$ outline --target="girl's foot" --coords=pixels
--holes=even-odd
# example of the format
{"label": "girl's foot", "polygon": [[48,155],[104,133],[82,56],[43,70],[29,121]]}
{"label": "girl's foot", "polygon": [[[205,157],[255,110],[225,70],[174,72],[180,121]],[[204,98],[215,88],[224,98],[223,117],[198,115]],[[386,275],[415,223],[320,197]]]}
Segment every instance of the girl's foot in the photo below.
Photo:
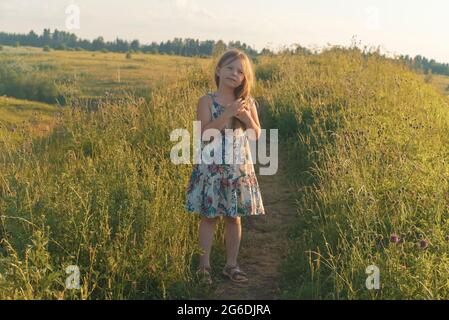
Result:
{"label": "girl's foot", "polygon": [[241,270],[239,266],[225,266],[223,270],[223,274],[228,277],[229,277],[230,280],[237,283],[247,282],[248,281],[247,274]]}
{"label": "girl's foot", "polygon": [[211,269],[210,267],[201,267],[197,270],[196,274],[200,281],[205,284],[210,285],[212,284]]}

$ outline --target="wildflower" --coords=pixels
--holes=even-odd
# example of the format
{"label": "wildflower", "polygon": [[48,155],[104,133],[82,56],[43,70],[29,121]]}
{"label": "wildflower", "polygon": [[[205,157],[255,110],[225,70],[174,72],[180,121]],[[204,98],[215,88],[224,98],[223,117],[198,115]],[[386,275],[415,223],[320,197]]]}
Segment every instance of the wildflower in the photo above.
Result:
{"label": "wildflower", "polygon": [[449,235],[446,235],[445,238],[446,241],[449,241]]}
{"label": "wildflower", "polygon": [[396,244],[399,243],[400,240],[398,236],[394,234],[395,235],[391,235],[390,239],[390,243],[391,242]]}
{"label": "wildflower", "polygon": [[420,243],[420,248],[424,250],[428,248],[429,244],[427,240],[421,240]]}

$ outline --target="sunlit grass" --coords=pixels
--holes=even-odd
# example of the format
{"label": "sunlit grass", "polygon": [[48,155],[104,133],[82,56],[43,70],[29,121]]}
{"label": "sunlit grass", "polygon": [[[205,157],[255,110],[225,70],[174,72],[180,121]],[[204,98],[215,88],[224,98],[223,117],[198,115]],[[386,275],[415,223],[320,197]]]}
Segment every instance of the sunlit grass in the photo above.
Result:
{"label": "sunlit grass", "polygon": [[100,96],[106,93],[115,93],[122,90],[139,91],[145,90],[167,81],[174,81],[179,73],[187,67],[196,64],[202,66],[208,64],[208,59],[162,55],[155,55],[139,53],[133,53],[131,59],[127,59],[125,53],[108,53],[85,51],[66,51],[52,50],[46,53],[40,48],[24,47],[16,48],[4,47],[4,51],[0,51],[0,61],[14,61],[31,65],[41,70],[43,74],[52,76],[56,80],[64,82],[76,90],[79,95],[92,96]]}
{"label": "sunlit grass", "polygon": [[[433,85],[444,95],[449,96],[449,76],[448,76],[433,74],[428,81],[429,83]],[[424,80],[425,79],[429,77],[424,76]]]}
{"label": "sunlit grass", "polygon": [[[298,184],[297,199],[298,219],[289,236],[291,240],[288,262],[284,267],[284,284],[283,297],[325,299],[368,299],[372,298],[403,299],[448,299],[449,257],[449,201],[449,172],[447,164],[449,145],[449,100],[425,83],[420,75],[414,74],[398,64],[375,55],[365,57],[357,50],[343,50],[335,49],[314,57],[286,57],[273,59],[282,66],[281,77],[262,94],[268,102],[271,126],[280,128],[284,143],[283,148],[289,153],[292,182]],[[380,267],[381,289],[370,291],[365,287],[365,270],[370,264]],[[400,243],[389,242],[392,235],[398,235]]]}
{"label": "sunlit grass", "polygon": [[[11,143],[9,135],[0,140],[0,199],[2,250],[0,261],[0,298],[29,299],[54,298],[98,299],[127,298],[176,298],[197,296],[199,292],[191,272],[193,255],[197,252],[196,219],[185,212],[183,203],[189,167],[172,165],[169,157],[170,149],[169,132],[178,126],[191,127],[187,124],[193,116],[195,100],[201,90],[191,86],[192,79],[184,76],[153,96],[150,104],[143,99],[129,96],[120,104],[103,104],[96,113],[89,113],[75,105],[66,112],[63,125],[56,127],[50,135],[42,138],[24,134],[24,141],[18,147]],[[82,289],[73,291],[65,288],[65,268],[70,265],[80,266]],[[168,113],[159,111],[177,108],[177,112]]]}
{"label": "sunlit grass", "polygon": [[18,139],[24,131],[31,132],[36,136],[40,136],[49,134],[53,126],[62,115],[65,110],[56,106],[50,105],[48,104],[0,96],[0,135],[8,134]]}
{"label": "sunlit grass", "polygon": [[[49,134],[39,137],[25,130],[19,142],[11,132],[0,137],[0,235],[3,239],[0,260],[0,299],[90,299],[195,298],[204,296],[204,291],[197,286],[193,275],[197,245],[197,219],[184,212],[184,199],[190,167],[173,165],[169,158],[171,146],[169,135],[174,128],[191,129],[198,97],[213,89],[211,60],[206,59],[200,63],[183,58],[136,55],[127,61],[124,54],[82,52],[39,52],[33,49],[18,48],[21,59],[30,63],[56,63],[55,74],[72,76],[74,65],[79,68],[80,91],[94,94],[115,87],[117,62],[125,70],[123,76],[131,87],[138,83],[155,85],[151,77],[167,73],[164,82],[146,98],[130,95],[101,103],[96,112],[87,112],[85,106],[75,98],[70,100],[63,117]],[[333,49],[316,56],[291,56],[261,57],[257,65],[258,83],[255,94],[265,112],[261,115],[263,128],[279,128],[281,151],[287,155],[290,182],[297,186],[297,219],[289,234],[288,260],[283,266],[282,298],[351,299],[389,298],[447,299],[449,274],[449,206],[448,199],[449,101],[419,75],[392,61],[374,54],[364,55],[358,50]],[[16,109],[23,101],[3,100],[2,118],[9,124],[31,116],[30,111]],[[65,267],[76,264],[81,270],[81,291],[65,289]],[[373,264],[381,269],[381,291],[370,291],[365,288],[366,267]],[[185,72],[173,66],[174,62],[191,63]],[[35,104],[45,114],[51,115],[52,107]],[[403,239],[401,243],[390,243],[391,234]],[[419,247],[422,240],[428,242],[428,249]],[[0,59],[8,59],[7,55],[0,54]]]}

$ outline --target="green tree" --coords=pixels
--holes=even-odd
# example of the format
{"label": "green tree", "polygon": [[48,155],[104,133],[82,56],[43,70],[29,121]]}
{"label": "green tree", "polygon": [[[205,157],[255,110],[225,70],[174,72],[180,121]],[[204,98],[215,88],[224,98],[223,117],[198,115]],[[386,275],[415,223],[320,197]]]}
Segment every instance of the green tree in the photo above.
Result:
{"label": "green tree", "polygon": [[224,52],[226,51],[227,47],[225,43],[221,40],[220,40],[214,45],[212,54],[215,58],[216,57],[220,55]]}
{"label": "green tree", "polygon": [[131,50],[137,51],[136,52],[140,50],[140,42],[137,40],[133,40],[130,45]]}
{"label": "green tree", "polygon": [[96,51],[100,51],[105,48],[105,42],[103,37],[97,37],[92,43],[92,50]]}

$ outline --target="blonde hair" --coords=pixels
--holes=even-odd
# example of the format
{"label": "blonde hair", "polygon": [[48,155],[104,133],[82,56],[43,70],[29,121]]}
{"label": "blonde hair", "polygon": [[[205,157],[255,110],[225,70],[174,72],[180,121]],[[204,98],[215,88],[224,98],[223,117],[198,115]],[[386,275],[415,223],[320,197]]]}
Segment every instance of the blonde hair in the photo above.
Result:
{"label": "blonde hair", "polygon": [[[220,77],[217,75],[216,70],[217,68],[221,68],[231,63],[237,59],[240,59],[243,67],[243,71],[244,77],[241,85],[234,89],[235,100],[242,98],[245,102],[250,102],[252,98],[251,95],[251,90],[253,89],[255,81],[254,78],[254,73],[252,63],[249,57],[242,51],[236,48],[232,48],[224,52],[218,61],[215,68],[215,82],[218,90],[220,82]],[[234,117],[232,123],[233,129],[242,128],[246,129],[244,123],[238,119]]]}

